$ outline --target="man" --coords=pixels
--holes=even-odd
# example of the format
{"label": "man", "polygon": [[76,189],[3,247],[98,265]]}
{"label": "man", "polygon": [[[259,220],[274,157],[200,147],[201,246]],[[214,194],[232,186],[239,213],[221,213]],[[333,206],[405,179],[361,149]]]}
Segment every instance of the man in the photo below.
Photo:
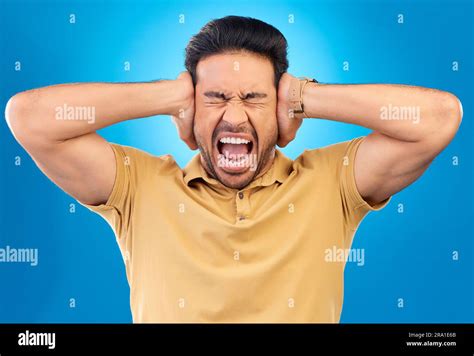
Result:
{"label": "man", "polygon": [[[131,308],[134,322],[338,322],[342,308],[344,261],[328,259],[325,250],[349,250],[356,228],[368,212],[382,208],[391,196],[415,181],[455,136],[463,116],[460,102],[450,93],[425,88],[396,85],[328,85],[288,75],[287,42],[277,29],[256,19],[231,16],[209,22],[190,42],[186,50],[186,72],[181,73],[177,79],[146,83],[120,84],[91,83],[54,86],[18,93],[7,104],[6,117],[13,134],[47,176],[70,195],[105,218],[113,228],[124,259],[131,292]],[[118,122],[153,115],[171,115],[176,123],[180,138],[199,153],[181,170],[171,156],[156,157],[136,149],[106,142],[95,131]],[[320,149],[306,150],[293,162],[274,147],[285,146],[292,141],[304,118],[320,118],[356,124],[374,130],[370,135]],[[94,108],[94,120],[83,120],[79,114],[68,120],[58,114],[65,108]]]}

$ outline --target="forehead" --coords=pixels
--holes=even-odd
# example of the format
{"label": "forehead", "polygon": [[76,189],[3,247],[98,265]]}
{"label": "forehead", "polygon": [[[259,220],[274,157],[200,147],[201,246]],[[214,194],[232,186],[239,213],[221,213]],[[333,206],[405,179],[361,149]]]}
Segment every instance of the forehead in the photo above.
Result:
{"label": "forehead", "polygon": [[210,89],[217,90],[247,90],[266,89],[274,84],[274,73],[273,66],[269,59],[255,54],[244,52],[239,52],[235,53],[226,53],[213,55],[199,61],[196,69],[197,81],[197,87],[206,90]]}

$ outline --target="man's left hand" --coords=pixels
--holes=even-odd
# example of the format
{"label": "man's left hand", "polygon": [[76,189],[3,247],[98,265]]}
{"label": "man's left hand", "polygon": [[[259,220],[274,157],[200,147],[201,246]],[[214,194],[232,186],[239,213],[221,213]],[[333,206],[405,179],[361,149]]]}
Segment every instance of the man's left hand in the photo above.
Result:
{"label": "man's left hand", "polygon": [[278,133],[278,139],[277,143],[279,147],[284,147],[295,138],[297,131],[301,125],[303,120],[303,114],[295,114],[290,110],[289,103],[289,94],[290,82],[296,78],[288,73],[284,73],[281,77],[279,84],[277,96],[277,109]]}

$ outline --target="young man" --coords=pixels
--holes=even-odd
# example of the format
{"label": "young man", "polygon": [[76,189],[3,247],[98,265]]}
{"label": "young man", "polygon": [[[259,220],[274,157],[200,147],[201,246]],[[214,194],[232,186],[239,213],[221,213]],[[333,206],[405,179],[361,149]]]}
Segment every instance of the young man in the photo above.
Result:
{"label": "young man", "polygon": [[[106,219],[114,230],[124,259],[131,292],[131,307],[134,322],[338,322],[342,308],[344,262],[328,261],[324,253],[328,249],[349,249],[357,226],[368,212],[382,208],[391,196],[416,180],[455,136],[461,121],[462,109],[455,95],[436,90],[398,85],[324,85],[308,79],[298,79],[287,73],[287,41],[277,29],[256,19],[231,16],[209,22],[191,41],[186,50],[186,71],[175,80],[127,84],[106,84],[102,83],[59,85],[19,93],[10,100],[6,109],[6,117],[13,134],[47,176],[65,191]],[[136,149],[106,142],[96,131],[119,122],[154,115],[171,115],[176,123],[180,138],[199,153],[181,170],[171,156],[156,157]],[[360,125],[374,130],[370,135],[318,149],[307,150],[293,161],[274,148],[277,144],[282,147],[292,141],[304,118],[320,118]],[[91,108],[95,110],[94,120],[66,120],[57,114],[66,104],[70,108]]]}

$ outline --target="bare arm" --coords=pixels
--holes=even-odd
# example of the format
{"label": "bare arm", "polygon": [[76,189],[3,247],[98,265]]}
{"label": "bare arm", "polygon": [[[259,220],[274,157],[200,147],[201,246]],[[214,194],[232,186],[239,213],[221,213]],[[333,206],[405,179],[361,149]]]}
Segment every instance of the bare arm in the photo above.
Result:
{"label": "bare arm", "polygon": [[112,190],[116,171],[115,158],[111,146],[95,131],[122,121],[155,115],[173,115],[176,120],[192,119],[194,107],[194,93],[190,79],[185,72],[177,80],[146,83],[116,84],[96,83],[57,85],[28,91],[17,94],[10,99],[6,108],[5,115],[9,126],[16,139],[25,149],[44,173],[66,192],[80,201],[89,204],[100,204],[106,202]]}
{"label": "bare arm", "polygon": [[[380,202],[404,188],[420,177],[432,161],[449,143],[455,136],[462,118],[462,108],[458,98],[447,92],[419,87],[381,84],[367,85],[323,85],[311,83],[306,86],[303,95],[303,101],[307,117],[320,118],[360,125],[374,131],[363,140],[357,152],[355,163],[355,180],[360,193],[371,205]],[[299,127],[298,123],[303,118],[297,117],[293,124],[294,129]]]}

